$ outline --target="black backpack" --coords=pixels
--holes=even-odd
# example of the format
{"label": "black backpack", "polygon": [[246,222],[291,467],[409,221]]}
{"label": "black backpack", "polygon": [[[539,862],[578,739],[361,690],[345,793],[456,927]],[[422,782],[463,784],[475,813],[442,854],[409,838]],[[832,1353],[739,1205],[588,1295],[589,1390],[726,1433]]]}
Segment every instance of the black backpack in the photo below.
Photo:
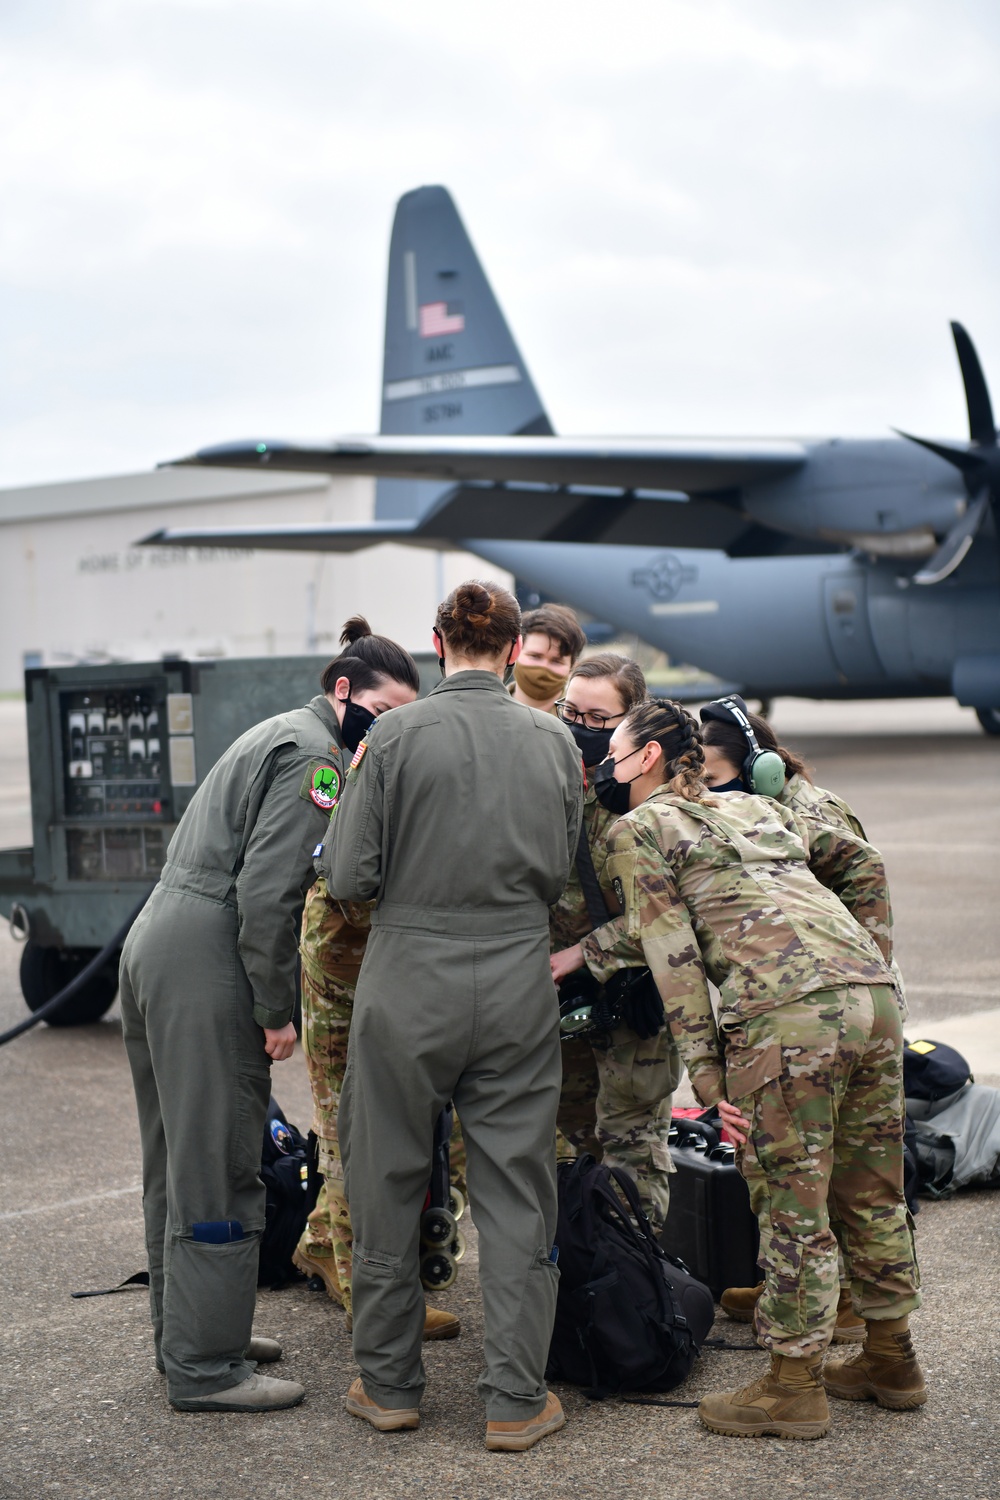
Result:
{"label": "black backpack", "polygon": [[971,1075],[968,1062],[958,1051],[943,1043],[919,1039],[912,1042],[904,1042],[903,1060],[904,1094],[907,1100],[935,1102],[954,1094],[970,1081]]}
{"label": "black backpack", "polygon": [[685,1380],[715,1317],[711,1292],[659,1246],[641,1205],[634,1182],[624,1170],[599,1165],[589,1154],[558,1164],[558,1262],[560,1274],[556,1315],[545,1378],[580,1385],[594,1400],[619,1391],[669,1391]]}
{"label": "black backpack", "polygon": [[258,1284],[276,1288],[303,1278],[290,1260],[304,1229],[307,1217],[316,1201],[316,1181],[310,1172],[308,1143],[295,1126],[287,1121],[280,1107],[272,1096],[264,1129],[260,1175],[266,1190],[266,1220],[260,1244]]}

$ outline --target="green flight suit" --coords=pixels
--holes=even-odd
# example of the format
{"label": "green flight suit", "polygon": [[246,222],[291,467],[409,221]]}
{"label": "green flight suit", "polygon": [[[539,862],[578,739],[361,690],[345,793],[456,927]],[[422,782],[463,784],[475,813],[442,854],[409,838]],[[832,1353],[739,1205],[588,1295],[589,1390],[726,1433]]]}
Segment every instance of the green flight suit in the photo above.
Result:
{"label": "green flight suit", "polygon": [[[137,1099],[143,1158],[143,1203],[157,1362],[166,1370],[170,1399],[182,1400],[237,1386],[254,1371],[243,1355],[251,1334],[265,1195],[259,1175],[262,1138],[270,1092],[270,1068],[261,1027],[280,1029],[293,1018],[299,915],[305,890],[314,879],[313,857],[340,785],[336,715],[323,695],[305,707],[266,721],[249,730],[225,752],[201,784],[170,842],[161,878],[125,942],[120,972],[123,1031]],[[209,1237],[228,1220],[242,1225],[243,1237],[216,1244]]]}
{"label": "green flight suit", "polygon": [[447,677],[423,700],[395,709],[373,725],[355,758],[324,844],[322,872],[338,900],[378,899],[357,989],[338,1130],[352,1225],[354,1349],[368,1396],[384,1407],[417,1406],[424,1387],[421,1342],[425,1307],[419,1281],[419,1224],[430,1171],[433,1122],[450,1097],[463,1123],[471,1210],[480,1235],[480,1279],[485,1311],[485,1371],[479,1381],[489,1420],[519,1421],[538,1413],[546,1401],[544,1371],[555,1308],[557,1268],[550,1258],[556,1218],[555,1121],[561,1082],[557,997],[549,972],[548,909],[565,887],[581,824],[582,767],[572,736],[555,718],[513,703],[495,674],[470,669]]}

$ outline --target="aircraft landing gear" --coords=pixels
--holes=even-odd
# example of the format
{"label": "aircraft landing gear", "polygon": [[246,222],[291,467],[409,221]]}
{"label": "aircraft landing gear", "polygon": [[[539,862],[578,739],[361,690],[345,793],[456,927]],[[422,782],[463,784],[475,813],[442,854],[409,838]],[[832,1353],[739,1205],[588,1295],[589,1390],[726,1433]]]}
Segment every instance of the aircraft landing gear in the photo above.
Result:
{"label": "aircraft landing gear", "polygon": [[976,709],[976,715],[984,731],[991,736],[1000,736],[1000,708],[987,708],[985,709]]}

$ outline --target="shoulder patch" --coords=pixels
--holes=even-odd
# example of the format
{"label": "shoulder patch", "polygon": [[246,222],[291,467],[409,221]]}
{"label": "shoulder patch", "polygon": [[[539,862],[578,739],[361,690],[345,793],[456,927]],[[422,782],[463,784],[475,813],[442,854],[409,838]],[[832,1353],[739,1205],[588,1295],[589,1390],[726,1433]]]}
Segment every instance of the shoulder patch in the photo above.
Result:
{"label": "shoulder patch", "polygon": [[303,778],[299,794],[304,799],[310,801],[322,811],[331,812],[335,806],[341,790],[341,773],[337,767],[323,761],[311,761]]}
{"label": "shoulder patch", "polygon": [[368,749],[367,735],[359,744],[351,761],[347,776],[348,781],[353,784],[356,780],[362,763]]}
{"label": "shoulder patch", "polygon": [[616,875],[612,881],[614,892],[620,907],[624,909],[625,902],[624,893],[624,887],[621,877]]}

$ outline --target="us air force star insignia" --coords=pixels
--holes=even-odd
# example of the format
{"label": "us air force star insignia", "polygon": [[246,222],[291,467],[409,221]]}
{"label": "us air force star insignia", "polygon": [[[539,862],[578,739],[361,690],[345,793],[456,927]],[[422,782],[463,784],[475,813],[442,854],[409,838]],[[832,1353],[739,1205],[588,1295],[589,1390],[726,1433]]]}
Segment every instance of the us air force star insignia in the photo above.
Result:
{"label": "us air force star insignia", "polygon": [[308,790],[309,799],[321,810],[329,812],[335,806],[340,790],[340,773],[335,767],[321,764],[312,767]]}
{"label": "us air force star insignia", "polygon": [[612,881],[614,892],[620,906],[624,908],[624,894],[623,883],[620,876],[615,876]]}

